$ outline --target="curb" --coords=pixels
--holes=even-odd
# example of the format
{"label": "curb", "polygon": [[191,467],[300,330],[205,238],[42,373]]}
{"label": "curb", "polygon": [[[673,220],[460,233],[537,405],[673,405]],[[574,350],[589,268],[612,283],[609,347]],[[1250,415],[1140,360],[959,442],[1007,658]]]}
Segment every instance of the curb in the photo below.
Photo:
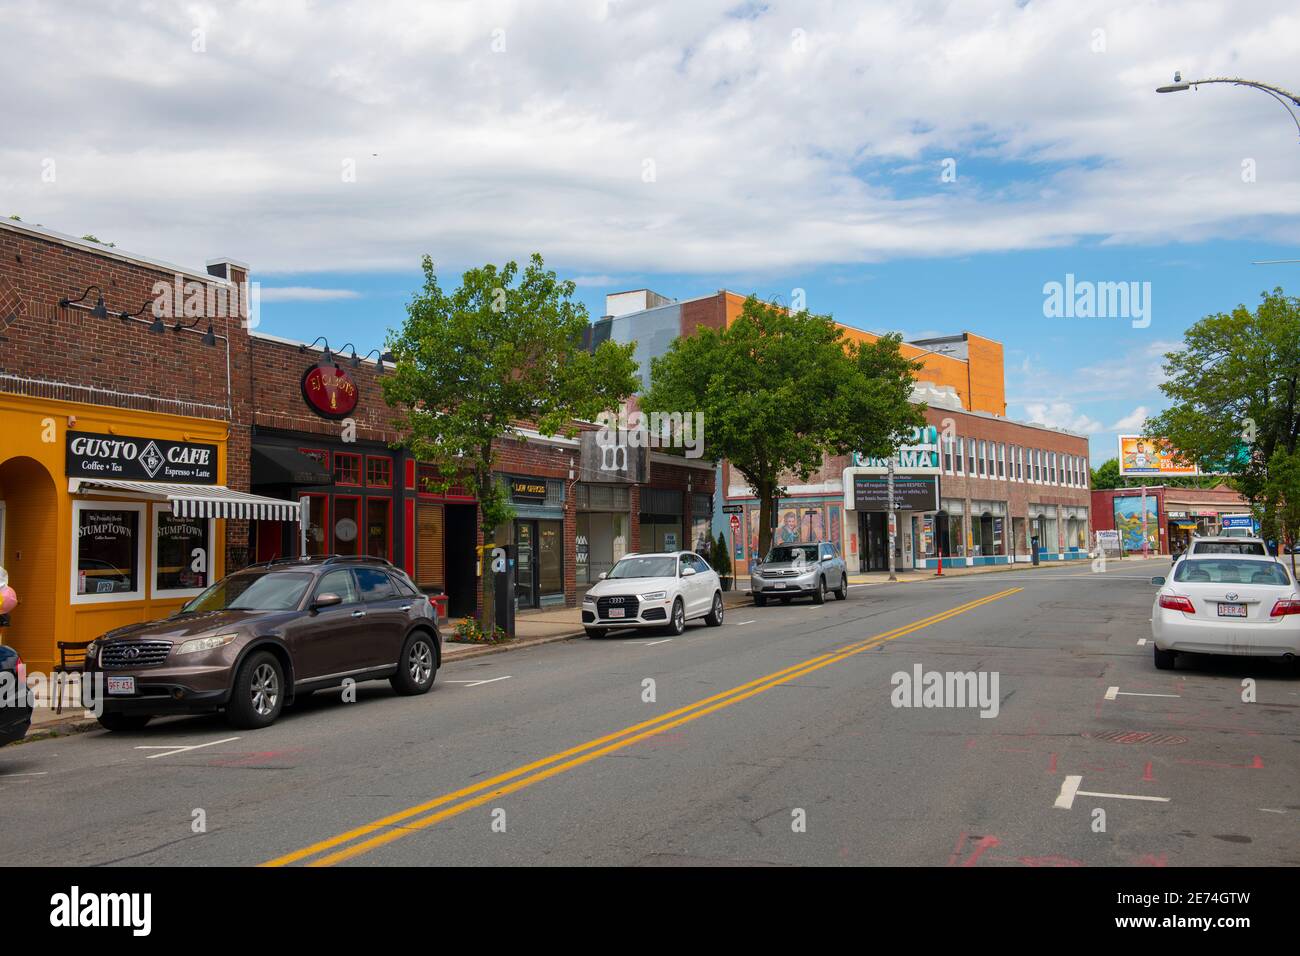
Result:
{"label": "curb", "polygon": [[68,716],[45,722],[32,726],[21,740],[13,741],[9,746],[19,746],[23,744],[36,741],[86,732],[98,728],[98,723],[97,719],[77,716]]}
{"label": "curb", "polygon": [[585,630],[579,629],[554,635],[515,641],[494,645],[472,645],[444,641],[441,663],[445,665],[464,660],[578,638],[585,637]]}

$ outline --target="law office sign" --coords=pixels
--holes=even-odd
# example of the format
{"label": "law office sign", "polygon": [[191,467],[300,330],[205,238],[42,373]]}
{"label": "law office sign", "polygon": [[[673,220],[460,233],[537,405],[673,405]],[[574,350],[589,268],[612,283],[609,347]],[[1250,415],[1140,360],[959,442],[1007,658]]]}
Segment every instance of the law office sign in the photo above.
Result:
{"label": "law office sign", "polygon": [[[901,445],[894,456],[894,469],[896,473],[921,474],[938,474],[941,470],[938,431],[936,426],[928,425],[915,429],[905,444]],[[870,457],[854,451],[852,458],[852,468],[857,474],[887,474],[890,459]]]}

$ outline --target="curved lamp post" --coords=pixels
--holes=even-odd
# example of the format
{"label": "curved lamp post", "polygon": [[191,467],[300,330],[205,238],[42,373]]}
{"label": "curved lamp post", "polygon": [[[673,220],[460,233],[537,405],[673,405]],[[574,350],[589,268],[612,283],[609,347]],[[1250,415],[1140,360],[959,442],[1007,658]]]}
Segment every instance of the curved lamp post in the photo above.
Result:
{"label": "curved lamp post", "polygon": [[1180,73],[1175,73],[1174,84],[1158,87],[1156,93],[1181,92],[1205,84],[1227,84],[1250,87],[1263,91],[1279,102],[1296,125],[1297,131],[1300,134],[1300,120],[1292,106],[1300,107],[1300,98],[1295,94],[1276,86],[1237,77],[1219,77],[1183,82]]}

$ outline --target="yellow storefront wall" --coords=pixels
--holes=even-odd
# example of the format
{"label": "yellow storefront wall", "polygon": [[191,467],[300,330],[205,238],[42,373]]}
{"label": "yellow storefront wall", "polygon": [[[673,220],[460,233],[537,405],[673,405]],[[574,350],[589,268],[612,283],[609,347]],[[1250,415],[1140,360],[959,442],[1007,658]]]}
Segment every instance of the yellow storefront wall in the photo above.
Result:
{"label": "yellow storefront wall", "polygon": [[[140,523],[146,553],[138,572],[145,582],[143,599],[74,603],[71,597],[73,550],[73,501],[104,503],[140,501],[139,497],[69,494],[66,472],[66,437],[69,430],[213,444],[218,445],[218,483],[226,483],[228,426],[226,422],[0,393],[0,500],[3,504],[0,562],[7,570],[20,602],[11,614],[11,627],[0,629],[0,639],[20,652],[30,670],[47,673],[57,660],[57,640],[89,640],[117,626],[166,617],[187,600],[183,597],[154,597],[151,576],[154,543],[151,520]],[[218,580],[224,573],[225,520],[214,521],[208,580]],[[146,502],[146,516],[152,514],[152,502]]]}

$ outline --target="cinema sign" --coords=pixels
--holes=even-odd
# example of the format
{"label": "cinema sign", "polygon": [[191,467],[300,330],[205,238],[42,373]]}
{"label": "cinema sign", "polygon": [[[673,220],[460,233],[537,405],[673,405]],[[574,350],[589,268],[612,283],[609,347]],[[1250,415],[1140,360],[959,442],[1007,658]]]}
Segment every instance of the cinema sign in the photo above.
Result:
{"label": "cinema sign", "polygon": [[[937,474],[941,472],[938,432],[936,426],[928,425],[915,429],[905,445],[900,446],[894,457],[894,470],[896,474]],[[855,452],[852,457],[852,471],[859,474],[887,474],[889,459],[868,457]]]}
{"label": "cinema sign", "polygon": [[66,473],[68,477],[213,485],[217,483],[218,446],[211,444],[83,432],[67,432],[66,437]]}

